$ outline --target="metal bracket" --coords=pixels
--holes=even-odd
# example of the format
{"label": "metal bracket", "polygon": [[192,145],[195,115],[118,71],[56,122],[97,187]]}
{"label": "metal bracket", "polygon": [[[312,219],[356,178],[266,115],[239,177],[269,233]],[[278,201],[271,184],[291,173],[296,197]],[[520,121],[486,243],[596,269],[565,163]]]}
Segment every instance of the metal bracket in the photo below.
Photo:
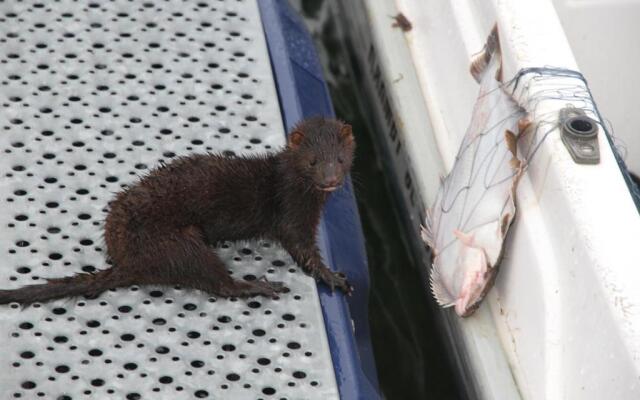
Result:
{"label": "metal bracket", "polygon": [[600,154],[597,136],[599,131],[598,124],[595,120],[587,116],[583,110],[571,106],[567,106],[560,111],[559,119],[562,141],[576,163],[581,164],[598,164],[600,160]]}

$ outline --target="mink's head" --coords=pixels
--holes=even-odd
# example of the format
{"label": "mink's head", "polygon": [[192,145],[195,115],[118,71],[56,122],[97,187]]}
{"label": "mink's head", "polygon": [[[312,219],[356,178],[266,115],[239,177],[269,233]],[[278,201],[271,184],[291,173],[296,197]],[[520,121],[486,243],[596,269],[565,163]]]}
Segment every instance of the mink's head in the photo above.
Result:
{"label": "mink's head", "polygon": [[315,189],[327,192],[331,192],[341,186],[351,167],[355,147],[355,143],[350,125],[334,119],[319,117],[314,117],[302,121],[295,126],[289,136],[288,147],[288,152],[294,165],[292,167],[308,181],[312,183]]}

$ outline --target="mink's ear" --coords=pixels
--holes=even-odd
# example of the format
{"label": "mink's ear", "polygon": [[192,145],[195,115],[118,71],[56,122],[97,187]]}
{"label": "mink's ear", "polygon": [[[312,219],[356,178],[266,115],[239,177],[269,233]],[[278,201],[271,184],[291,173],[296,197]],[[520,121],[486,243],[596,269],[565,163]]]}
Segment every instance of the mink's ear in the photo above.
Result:
{"label": "mink's ear", "polygon": [[295,130],[289,134],[289,147],[293,149],[297,149],[301,144],[304,138],[304,134],[300,131],[299,130]]}
{"label": "mink's ear", "polygon": [[344,124],[341,128],[339,136],[341,140],[342,140],[346,143],[350,143],[353,142],[352,126],[349,124]]}

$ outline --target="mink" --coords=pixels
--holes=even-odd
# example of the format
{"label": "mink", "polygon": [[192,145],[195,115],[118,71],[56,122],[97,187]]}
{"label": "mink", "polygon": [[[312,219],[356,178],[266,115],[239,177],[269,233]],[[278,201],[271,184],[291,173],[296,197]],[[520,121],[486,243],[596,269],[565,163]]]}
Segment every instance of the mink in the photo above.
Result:
{"label": "mink", "polygon": [[323,263],[315,239],[323,207],[331,193],[342,185],[351,167],[355,146],[351,126],[335,119],[315,117],[301,121],[289,134],[287,144],[281,151],[272,154],[228,157],[209,153],[176,158],[173,162],[157,167],[133,185],[120,191],[110,205],[104,228],[107,258],[112,266],[94,273],[82,273],[67,277],[50,279],[44,284],[32,285],[13,290],[0,290],[0,304],[15,302],[27,304],[65,297],[85,296],[92,298],[109,289],[134,285],[173,285],[200,290],[218,297],[274,296],[288,289],[280,282],[268,281],[264,278],[252,281],[236,280],[232,278],[212,245],[224,241],[250,240],[260,238],[279,242],[303,270],[319,281],[348,293],[353,289],[344,274],[332,271]]}

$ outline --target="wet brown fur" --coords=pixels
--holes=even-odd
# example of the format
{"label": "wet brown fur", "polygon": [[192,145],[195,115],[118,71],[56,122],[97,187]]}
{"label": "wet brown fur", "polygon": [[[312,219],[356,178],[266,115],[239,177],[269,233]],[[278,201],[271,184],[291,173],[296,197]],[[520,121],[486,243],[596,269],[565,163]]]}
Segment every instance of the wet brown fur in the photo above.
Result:
{"label": "wet brown fur", "polygon": [[315,242],[316,231],[323,207],[330,193],[322,188],[340,186],[351,167],[355,145],[350,126],[339,121],[317,117],[303,121],[294,128],[286,148],[278,153],[258,156],[227,157],[211,154],[183,157],[155,169],[133,186],[118,193],[110,206],[104,233],[108,256],[114,267],[91,274],[80,274],[70,277],[49,280],[46,284],[28,286],[14,290],[0,290],[0,304],[15,302],[26,304],[73,296],[96,296],[107,289],[133,285],[176,285],[202,290],[217,297],[243,297],[257,294],[271,296],[286,289],[282,284],[261,279],[254,281],[233,280],[222,261],[211,246],[218,242],[262,238],[280,242],[302,268],[317,279],[348,293],[351,289],[344,275],[330,271],[323,263]]}

